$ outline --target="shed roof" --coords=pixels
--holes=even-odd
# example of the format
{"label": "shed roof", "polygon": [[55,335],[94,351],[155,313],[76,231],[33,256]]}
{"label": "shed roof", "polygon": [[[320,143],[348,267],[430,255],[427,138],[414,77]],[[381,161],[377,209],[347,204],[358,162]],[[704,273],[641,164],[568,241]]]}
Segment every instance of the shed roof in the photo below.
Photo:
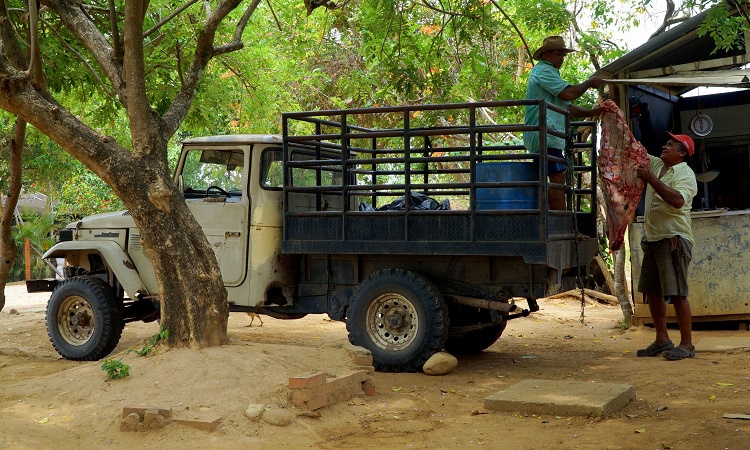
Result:
{"label": "shed roof", "polygon": [[727,70],[706,71],[688,72],[654,78],[611,79],[607,82],[618,84],[648,84],[664,86],[695,86],[718,87],[750,88],[750,70],[746,69],[725,69]]}
{"label": "shed roof", "polygon": [[747,81],[747,71],[738,71],[737,69],[750,62],[746,49],[715,50],[716,45],[711,35],[698,36],[699,27],[705,20],[710,10],[706,10],[675,27],[653,38],[597,71],[598,75],[614,83],[642,84],[672,86],[684,86],[683,92],[697,86],[750,87]]}

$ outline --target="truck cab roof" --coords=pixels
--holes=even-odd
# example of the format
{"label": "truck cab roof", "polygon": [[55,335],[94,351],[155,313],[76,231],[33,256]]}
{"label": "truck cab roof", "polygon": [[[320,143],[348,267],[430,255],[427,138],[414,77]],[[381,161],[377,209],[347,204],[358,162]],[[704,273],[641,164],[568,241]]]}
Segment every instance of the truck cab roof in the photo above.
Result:
{"label": "truck cab roof", "polygon": [[220,135],[201,137],[189,138],[182,140],[182,144],[214,144],[218,145],[225,144],[236,144],[259,143],[269,143],[282,144],[282,138],[280,135],[266,134],[234,134],[232,135]]}

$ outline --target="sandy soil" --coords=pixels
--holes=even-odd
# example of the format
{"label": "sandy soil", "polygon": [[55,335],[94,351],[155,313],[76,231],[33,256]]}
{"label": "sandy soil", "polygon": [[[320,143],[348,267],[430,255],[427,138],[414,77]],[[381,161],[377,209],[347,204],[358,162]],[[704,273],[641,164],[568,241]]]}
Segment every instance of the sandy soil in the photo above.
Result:
{"label": "sandy soil", "polygon": [[[320,418],[298,417],[286,428],[248,420],[242,413],[249,403],[260,403],[294,410],[286,400],[287,377],[317,371],[334,374],[348,369],[348,358],[337,345],[346,341],[345,326],[318,315],[291,322],[264,318],[265,325],[248,327],[249,319],[245,314],[231,314],[229,323],[230,345],[203,350],[158,350],[154,356],[142,357],[125,351],[140,348],[158,331],[156,324],[129,323],[113,356],[132,366],[130,377],[106,382],[100,362],[80,363],[60,359],[47,339],[44,321],[45,294],[28,295],[22,285],[8,287],[9,303],[0,315],[0,448],[212,448],[403,448],[612,449],[750,449],[750,421],[721,418],[726,413],[750,413],[750,352],[700,353],[700,339],[709,336],[748,336],[748,332],[725,330],[696,330],[698,353],[695,359],[671,363],[661,358],[636,358],[635,351],[653,340],[653,330],[646,327],[619,330],[620,308],[592,303],[585,308],[586,323],[580,324],[580,302],[571,298],[541,302],[542,310],[528,318],[511,321],[503,337],[487,351],[473,357],[460,357],[457,370],[441,378],[418,374],[374,374],[377,394],[320,409]],[[626,383],[634,385],[638,397],[622,411],[605,418],[539,416],[487,411],[482,404],[486,397],[528,378]],[[184,406],[219,414],[223,418],[215,432],[204,432],[173,424],[154,432],[120,432],[119,419],[123,405],[151,405]]]}

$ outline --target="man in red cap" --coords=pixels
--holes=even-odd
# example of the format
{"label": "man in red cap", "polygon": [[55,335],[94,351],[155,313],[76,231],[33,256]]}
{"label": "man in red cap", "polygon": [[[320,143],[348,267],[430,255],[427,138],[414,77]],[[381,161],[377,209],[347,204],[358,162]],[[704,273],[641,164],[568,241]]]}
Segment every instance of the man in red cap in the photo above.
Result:
{"label": "man in red cap", "polygon": [[[644,252],[638,290],[645,294],[656,332],[656,340],[646,348],[637,350],[637,356],[656,356],[662,352],[667,360],[678,360],[694,357],[695,351],[691,335],[692,316],[688,300],[688,268],[692,254],[693,239],[690,214],[692,199],[697,193],[697,185],[694,173],[685,160],[694,153],[694,142],[688,135],[668,133],[670,138],[663,147],[660,158],[649,155],[649,165],[638,166],[637,175],[647,183],[645,199],[645,237],[641,244]],[[666,298],[670,298],[675,310],[680,331],[680,344],[676,348],[669,338],[666,323]]]}

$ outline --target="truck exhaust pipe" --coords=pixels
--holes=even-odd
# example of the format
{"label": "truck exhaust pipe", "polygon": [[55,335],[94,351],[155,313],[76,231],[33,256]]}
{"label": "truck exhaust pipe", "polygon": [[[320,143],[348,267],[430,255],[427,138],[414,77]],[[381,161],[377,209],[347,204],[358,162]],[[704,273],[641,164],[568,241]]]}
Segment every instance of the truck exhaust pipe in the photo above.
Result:
{"label": "truck exhaust pipe", "polygon": [[445,297],[455,303],[468,306],[502,312],[514,312],[518,307],[513,303],[508,303],[475,298],[455,295]]}

